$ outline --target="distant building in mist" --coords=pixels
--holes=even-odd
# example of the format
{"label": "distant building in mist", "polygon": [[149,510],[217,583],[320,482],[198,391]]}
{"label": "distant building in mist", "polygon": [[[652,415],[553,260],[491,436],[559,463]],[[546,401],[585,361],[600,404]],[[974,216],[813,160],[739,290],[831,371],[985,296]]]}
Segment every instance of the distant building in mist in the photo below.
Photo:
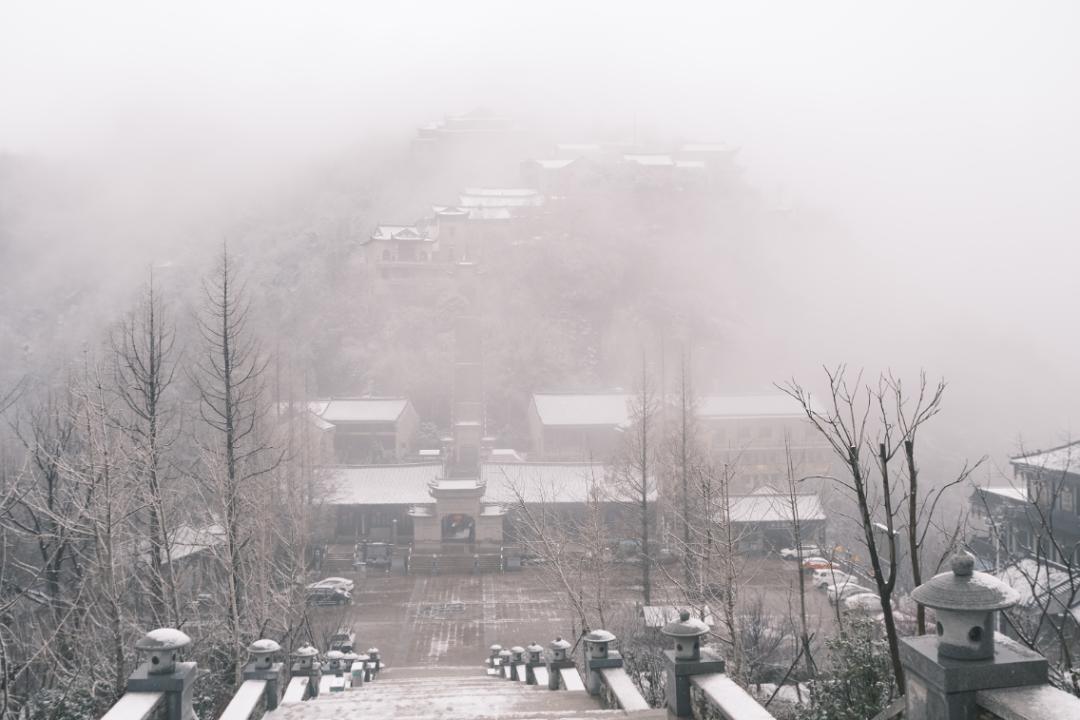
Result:
{"label": "distant building in mist", "polygon": [[[768,485],[779,487],[786,486],[789,453],[796,477],[827,474],[832,462],[831,448],[807,419],[800,405],[786,394],[749,396],[704,396],[694,404],[694,424],[699,442],[714,466],[727,466],[733,475],[733,492],[748,491]],[[532,459],[547,461],[609,459],[617,453],[634,423],[634,395],[622,393],[535,393],[531,398],[528,414]],[[678,409],[669,403],[661,412],[656,424],[678,422]]]}

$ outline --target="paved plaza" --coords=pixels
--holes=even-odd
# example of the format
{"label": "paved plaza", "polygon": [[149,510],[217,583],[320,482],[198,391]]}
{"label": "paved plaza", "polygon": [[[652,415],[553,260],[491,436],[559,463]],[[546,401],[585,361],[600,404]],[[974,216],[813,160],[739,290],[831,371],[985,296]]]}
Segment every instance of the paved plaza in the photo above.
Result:
{"label": "paved plaza", "polygon": [[[545,645],[558,635],[572,640],[573,618],[563,593],[546,586],[544,571],[537,568],[527,568],[519,572],[477,575],[405,576],[375,572],[357,575],[352,606],[311,608],[312,629],[318,642],[340,625],[350,625],[355,632],[358,649],[379,646],[387,665],[422,676],[426,669],[479,666],[491,644],[522,645],[535,641]],[[769,558],[754,562],[741,589],[740,603],[747,605],[760,597],[768,615],[781,619],[797,609],[797,595],[789,591],[796,580],[793,564]],[[630,568],[616,580],[617,610],[622,622],[633,621],[640,595],[634,570]],[[822,592],[808,588],[807,597],[811,631],[819,630],[819,638],[830,633],[832,609]],[[677,592],[660,575],[654,594],[654,604],[681,605]]]}

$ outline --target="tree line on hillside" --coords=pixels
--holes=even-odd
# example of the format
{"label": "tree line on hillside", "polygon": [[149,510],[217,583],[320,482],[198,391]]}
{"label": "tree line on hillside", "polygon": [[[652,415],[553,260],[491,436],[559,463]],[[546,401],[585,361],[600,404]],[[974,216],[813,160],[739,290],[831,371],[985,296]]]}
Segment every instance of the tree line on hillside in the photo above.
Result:
{"label": "tree line on hillside", "polygon": [[230,697],[251,641],[267,635],[288,642],[306,632],[303,574],[307,565],[312,503],[317,487],[317,450],[299,413],[306,400],[287,360],[267,349],[255,330],[251,296],[232,256],[223,249],[214,272],[203,282],[201,303],[191,323],[180,323],[168,298],[151,280],[134,306],[112,326],[106,338],[51,374],[43,372],[12,387],[4,396],[0,504],[0,717],[96,718],[120,695],[135,664],[134,640],[156,626],[180,627],[194,638],[193,658],[212,672],[195,697],[200,710],[212,715]]}

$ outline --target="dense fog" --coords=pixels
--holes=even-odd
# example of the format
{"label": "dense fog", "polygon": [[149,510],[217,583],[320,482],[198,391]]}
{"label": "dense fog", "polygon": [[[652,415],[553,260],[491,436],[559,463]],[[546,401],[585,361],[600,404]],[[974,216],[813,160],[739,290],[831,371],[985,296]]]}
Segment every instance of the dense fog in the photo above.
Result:
{"label": "dense fog", "polygon": [[[945,410],[929,442],[944,468],[988,453],[998,466],[1020,446],[1045,447],[1069,438],[1076,415],[1078,343],[1072,330],[1080,185],[1080,101],[1076,88],[1080,10],[1072,3],[931,3],[886,8],[859,3],[770,3],[710,8],[690,3],[318,3],[191,3],[166,8],[137,2],[79,3],[5,2],[0,12],[0,373],[3,384],[72,360],[129,306],[150,265],[185,268],[184,278],[207,271],[222,240],[235,242],[256,282],[314,261],[302,240],[316,235],[342,245],[382,222],[410,222],[457,186],[506,182],[506,177],[431,176],[409,168],[409,142],[420,124],[477,107],[492,108],[547,147],[556,142],[621,141],[659,148],[680,141],[724,142],[737,147],[741,190],[754,198],[754,210],[721,231],[672,252],[698,254],[702,262],[658,264],[649,291],[681,296],[712,322],[700,384],[726,393],[756,393],[794,376],[815,385],[823,363],[946,377]],[[675,211],[648,229],[652,252],[674,247],[695,225]],[[381,391],[369,378],[325,388],[332,391]],[[594,378],[603,388],[631,383],[626,373]],[[347,297],[308,311],[349,313]],[[307,322],[332,326],[338,319],[315,316]]]}

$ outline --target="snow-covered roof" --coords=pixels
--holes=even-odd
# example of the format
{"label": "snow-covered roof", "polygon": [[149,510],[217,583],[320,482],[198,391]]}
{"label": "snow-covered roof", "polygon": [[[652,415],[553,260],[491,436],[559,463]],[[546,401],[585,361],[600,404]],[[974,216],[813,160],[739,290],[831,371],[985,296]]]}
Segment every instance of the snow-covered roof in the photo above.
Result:
{"label": "snow-covered roof", "polygon": [[1027,467],[1032,469],[1056,472],[1065,472],[1080,474],[1080,441],[1043,451],[1039,451],[1026,455],[1011,458],[1010,462],[1014,465]]}
{"label": "snow-covered roof", "polygon": [[[479,480],[486,485],[483,502],[514,506],[521,501],[539,504],[585,503],[595,494],[601,500],[612,500],[620,495],[621,490],[607,466],[597,463],[506,463],[481,463]],[[447,480],[443,478],[444,468],[441,463],[415,463],[409,464],[338,467],[329,469],[326,480],[326,503],[333,505],[426,505],[433,502],[430,492],[431,485],[437,482],[440,489],[465,489],[476,487],[476,480]]]}
{"label": "snow-covered roof", "polygon": [[543,205],[544,197],[537,190],[526,188],[466,188],[459,197],[459,206],[467,208],[480,207],[514,208],[537,207]]}
{"label": "snow-covered roof", "polygon": [[541,422],[546,426],[608,426],[621,427],[629,425],[632,417],[631,404],[633,396],[619,393],[597,394],[561,394],[535,393],[532,398]]}
{"label": "snow-covered roof", "polygon": [[674,165],[674,161],[670,155],[662,154],[627,154],[622,156],[625,162],[636,164],[640,166],[663,167],[670,167]]}
{"label": "snow-covered roof", "polygon": [[344,423],[395,423],[405,410],[409,403],[408,398],[387,398],[365,397],[363,398],[334,398],[313,403],[312,411],[323,420],[336,425]]}
{"label": "snow-covered roof", "polygon": [[533,162],[543,168],[549,170],[557,170],[565,168],[577,162],[579,158],[564,158],[560,159],[556,159],[534,160]]}
{"label": "snow-covered roof", "polygon": [[[793,522],[791,499],[789,495],[770,488],[760,488],[751,494],[743,496],[730,496],[730,520],[735,523],[768,523],[772,522],[789,523]],[[817,494],[797,494],[795,498],[799,521],[824,521],[826,517],[820,498]]]}
{"label": "snow-covered roof", "polygon": [[214,523],[200,527],[193,527],[186,524],[176,527],[169,535],[169,559],[174,562],[191,555],[205,551],[222,544],[225,540],[225,529],[219,524]]}
{"label": "snow-covered roof", "polygon": [[782,393],[764,395],[730,396],[708,396],[701,398],[696,407],[696,416],[705,419],[779,417],[805,417],[805,413],[800,403],[790,396]]}
{"label": "snow-covered roof", "polygon": [[678,168],[689,169],[705,169],[706,165],[704,160],[676,160],[674,165]]}
{"label": "snow-covered roof", "polygon": [[725,153],[733,151],[731,146],[720,143],[692,143],[685,144],[680,148],[680,152],[687,153]]}
{"label": "snow-covered roof", "polygon": [[1052,593],[1053,600],[1049,601],[1049,611],[1054,613],[1063,612],[1067,606],[1069,610],[1080,609],[1080,579],[1075,580],[1071,588],[1067,569],[1045,561],[1039,562],[1032,558],[1025,558],[1008,565],[993,575],[999,580],[1010,586],[1020,594],[1019,607],[1047,604],[1048,593]]}
{"label": "snow-covered roof", "polygon": [[[545,426],[607,426],[624,427],[632,424],[634,395],[622,393],[537,393],[532,396],[541,421]],[[805,416],[801,405],[787,394],[735,396],[705,396],[696,405],[695,414],[702,419],[775,418],[797,418]]]}
{"label": "snow-covered roof", "polygon": [[1000,487],[977,487],[976,490],[986,493],[996,495],[1009,500],[1019,502],[1027,502],[1028,498],[1026,488],[1022,487],[1002,486]]}
{"label": "snow-covered roof", "polygon": [[326,502],[331,505],[403,505],[432,503],[428,485],[443,476],[444,468],[441,463],[417,463],[411,464],[359,466],[333,468],[329,470],[326,480]]}
{"label": "snow-covered roof", "polygon": [[[593,498],[602,502],[610,502],[627,498],[629,490],[618,482],[611,468],[599,463],[482,463],[481,468],[481,478],[486,482],[487,490],[484,496],[485,502],[496,502],[511,506],[521,503],[542,504],[585,503]],[[656,499],[656,490],[650,487],[649,498]]]}

